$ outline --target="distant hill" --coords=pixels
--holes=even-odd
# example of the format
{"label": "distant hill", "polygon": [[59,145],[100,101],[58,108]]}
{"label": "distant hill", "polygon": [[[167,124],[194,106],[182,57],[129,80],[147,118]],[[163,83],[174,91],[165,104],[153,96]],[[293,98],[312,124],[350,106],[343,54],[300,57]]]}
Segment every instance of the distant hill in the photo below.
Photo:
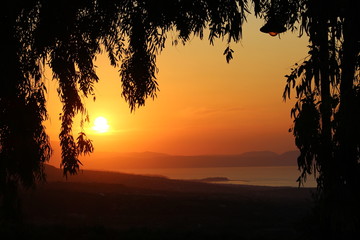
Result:
{"label": "distant hill", "polygon": [[[125,153],[99,152],[96,151],[89,156],[86,156],[81,159],[85,169],[117,170],[126,169],[136,169],[159,168],[197,168],[220,167],[233,167],[278,166],[296,166],[299,153],[298,151],[290,151],[280,154],[270,151],[252,151],[239,154],[225,155],[175,155],[153,152],[129,152]],[[50,162],[51,165],[58,167],[60,166],[61,151],[58,142],[52,142],[54,153]]]}
{"label": "distant hill", "polygon": [[101,166],[107,166],[101,169],[112,169],[116,170],[125,169],[135,169],[158,168],[197,168],[220,167],[229,167],[280,166],[296,166],[297,164],[298,151],[291,151],[279,154],[269,151],[258,151],[256,152],[248,152],[236,155],[196,155],[190,156],[174,155],[170,155],[159,153],[150,152],[136,153],[95,153],[83,161],[85,168],[90,169],[99,169],[98,165],[101,163]]}

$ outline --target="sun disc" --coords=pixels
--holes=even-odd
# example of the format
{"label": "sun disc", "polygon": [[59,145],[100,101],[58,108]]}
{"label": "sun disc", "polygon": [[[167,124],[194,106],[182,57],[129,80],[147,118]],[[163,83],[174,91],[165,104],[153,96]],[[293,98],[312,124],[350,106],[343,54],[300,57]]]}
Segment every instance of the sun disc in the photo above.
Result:
{"label": "sun disc", "polygon": [[94,124],[92,128],[95,131],[99,133],[104,133],[108,131],[109,130],[109,126],[106,118],[105,118],[101,116],[99,117],[98,117],[94,120]]}

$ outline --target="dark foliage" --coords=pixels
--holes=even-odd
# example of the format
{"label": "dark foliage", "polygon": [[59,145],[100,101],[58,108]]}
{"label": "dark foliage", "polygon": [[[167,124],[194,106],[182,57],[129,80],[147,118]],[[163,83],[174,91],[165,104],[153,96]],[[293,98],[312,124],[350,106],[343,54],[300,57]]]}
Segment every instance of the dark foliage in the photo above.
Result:
{"label": "dark foliage", "polygon": [[[49,160],[51,153],[50,143],[43,124],[47,116],[43,70],[46,65],[51,68],[54,80],[58,83],[58,95],[64,107],[60,119],[62,123],[59,136],[62,152],[62,167],[65,175],[76,174],[80,167],[79,155],[91,153],[93,149],[91,140],[87,138],[85,132],[80,132],[76,138],[72,131],[74,117],[79,113],[82,117],[82,122],[89,120],[82,98],[94,97],[94,84],[99,81],[94,63],[97,54],[104,52],[108,55],[111,66],[119,67],[122,87],[122,95],[129,104],[131,111],[145,104],[145,99],[156,97],[158,86],[156,79],[156,55],[164,48],[168,31],[173,30],[176,34],[173,44],[180,42],[185,44],[193,34],[203,39],[205,27],[210,27],[209,40],[211,44],[215,38],[226,38],[228,43],[240,40],[247,7],[247,2],[232,0],[204,1],[177,0],[169,1],[136,1],[120,0],[116,1],[98,0],[66,1],[44,0],[13,0],[4,2],[0,23],[2,27],[2,41],[1,50],[4,61],[1,65],[0,113],[0,200],[3,205],[14,200],[19,184],[26,187],[35,186],[36,182],[46,180],[43,168],[45,162]],[[228,48],[227,61],[231,58],[232,49]]]}
{"label": "dark foliage", "polygon": [[[298,161],[301,174],[298,182],[303,184],[308,174],[317,174],[319,203],[323,209],[325,221],[340,233],[359,222],[359,208],[356,203],[359,199],[360,176],[359,171],[360,139],[359,120],[359,55],[360,51],[358,1],[322,0],[251,0],[166,0],[154,1],[120,0],[116,1],[100,0],[63,1],[47,0],[13,0],[4,2],[0,19],[2,30],[1,54],[3,58],[0,94],[0,195],[2,203],[12,202],[15,208],[16,190],[19,184],[26,187],[34,186],[37,181],[45,179],[43,165],[51,156],[51,148],[43,123],[47,118],[43,70],[46,64],[52,69],[54,79],[58,84],[58,94],[63,105],[63,111],[60,117],[62,122],[59,136],[62,150],[62,165],[65,176],[77,173],[80,165],[79,155],[91,153],[93,149],[92,143],[82,131],[75,138],[72,131],[73,119],[79,113],[84,122],[88,119],[86,109],[83,104],[83,98],[94,96],[94,84],[99,81],[95,69],[94,60],[101,51],[107,54],[111,65],[119,68],[122,87],[122,95],[129,104],[131,112],[143,105],[148,98],[155,98],[158,90],[156,56],[164,49],[168,31],[174,31],[176,36],[172,44],[185,43],[194,35],[203,38],[205,27],[209,30],[208,39],[211,45],[216,38],[224,39],[228,45],[223,54],[228,62],[234,57],[230,42],[238,42],[242,36],[242,27],[250,6],[254,8],[254,14],[268,21],[275,19],[286,28],[310,36],[309,56],[303,63],[296,65],[287,79],[284,98],[290,97],[291,89],[295,88],[298,101],[292,111],[294,119],[293,135],[301,152]],[[353,218],[350,225],[341,219]],[[336,208],[337,202],[342,206],[354,207]]]}
{"label": "dark foliage", "polygon": [[359,161],[360,145],[359,138],[360,134],[358,123],[360,122],[359,113],[358,90],[360,85],[359,72],[360,32],[359,34],[360,18],[356,10],[360,7],[358,2],[350,1],[304,1],[304,7],[301,16],[301,33],[307,33],[310,39],[309,55],[302,64],[296,64],[290,75],[287,75],[287,82],[284,93],[284,99],[289,98],[291,89],[295,88],[297,101],[292,111],[294,122],[293,133],[301,153],[298,159],[299,168],[302,172],[298,183],[304,183],[308,174],[315,174],[318,185],[317,202],[319,206],[315,209],[316,223],[319,227],[316,231],[320,233],[318,237],[347,239],[359,235],[360,217],[360,209],[358,205],[360,198],[360,165]]}

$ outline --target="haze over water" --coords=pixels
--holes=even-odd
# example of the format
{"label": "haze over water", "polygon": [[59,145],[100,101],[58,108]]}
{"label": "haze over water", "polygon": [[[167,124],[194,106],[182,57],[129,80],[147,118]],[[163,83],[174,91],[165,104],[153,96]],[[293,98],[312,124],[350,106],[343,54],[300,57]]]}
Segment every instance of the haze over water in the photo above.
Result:
{"label": "haze over water", "polygon": [[[173,179],[198,180],[209,178],[225,177],[230,181],[209,181],[214,183],[231,184],[256,185],[259,186],[277,186],[275,187],[285,186],[298,187],[298,182],[296,182],[299,175],[299,172],[296,166],[276,166],[274,167],[229,167],[207,168],[167,168],[145,169],[118,169],[119,172],[131,173],[136,174],[145,175],[164,176]],[[316,182],[313,177],[309,177],[304,187],[316,187]]]}

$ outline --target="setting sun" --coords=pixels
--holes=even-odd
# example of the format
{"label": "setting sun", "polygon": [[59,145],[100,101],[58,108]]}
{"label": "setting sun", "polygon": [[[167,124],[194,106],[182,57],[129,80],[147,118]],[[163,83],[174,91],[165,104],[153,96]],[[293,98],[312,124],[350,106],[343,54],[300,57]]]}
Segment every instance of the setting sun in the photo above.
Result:
{"label": "setting sun", "polygon": [[108,131],[109,129],[109,127],[107,119],[101,116],[99,117],[98,117],[94,120],[94,124],[92,128],[95,131],[99,133],[104,133]]}

